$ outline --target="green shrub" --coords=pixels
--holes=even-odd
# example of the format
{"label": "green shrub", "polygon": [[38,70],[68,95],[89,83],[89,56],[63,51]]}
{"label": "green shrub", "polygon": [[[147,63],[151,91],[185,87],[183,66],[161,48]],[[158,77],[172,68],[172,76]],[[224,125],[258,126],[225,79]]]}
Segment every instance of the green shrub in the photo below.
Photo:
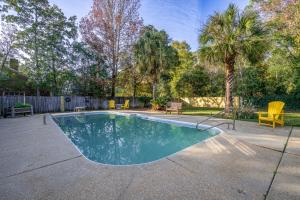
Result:
{"label": "green shrub", "polygon": [[139,98],[138,96],[138,101],[143,103],[144,104],[143,107],[147,107],[145,106],[150,103],[151,97],[147,96],[140,96]]}
{"label": "green shrub", "polygon": [[257,113],[256,115],[257,110],[253,105],[249,104],[247,105],[242,105],[240,109],[237,112],[237,118],[240,119],[253,119],[257,118]]}
{"label": "green shrub", "polygon": [[29,108],[33,105],[29,104],[24,103],[26,104],[22,103],[16,103],[14,107],[17,108]]}
{"label": "green shrub", "polygon": [[151,100],[152,109],[156,110],[160,110],[165,108],[167,104],[171,99],[169,97],[164,96],[160,97],[159,97],[154,100],[155,99]]}

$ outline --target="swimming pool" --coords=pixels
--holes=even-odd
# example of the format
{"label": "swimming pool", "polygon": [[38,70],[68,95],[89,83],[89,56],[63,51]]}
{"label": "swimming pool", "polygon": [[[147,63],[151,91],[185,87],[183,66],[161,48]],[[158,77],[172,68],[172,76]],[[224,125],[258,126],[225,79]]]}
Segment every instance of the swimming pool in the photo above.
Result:
{"label": "swimming pool", "polygon": [[212,129],[205,131],[200,131],[186,123],[173,122],[172,120],[162,120],[141,115],[126,115],[110,113],[87,113],[89,114],[63,115],[52,116],[57,124],[58,124],[65,134],[76,146],[85,157],[93,161],[104,164],[119,165],[141,164],[157,160],[175,153],[190,146],[220,133],[220,129]]}

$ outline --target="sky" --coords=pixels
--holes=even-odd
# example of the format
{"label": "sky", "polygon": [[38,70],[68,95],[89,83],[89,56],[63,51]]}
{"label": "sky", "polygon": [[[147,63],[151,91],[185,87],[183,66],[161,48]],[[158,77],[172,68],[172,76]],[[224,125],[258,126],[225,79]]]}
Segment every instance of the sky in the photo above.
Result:
{"label": "sky", "polygon": [[[226,9],[230,3],[235,3],[241,10],[248,4],[248,0],[141,0],[140,14],[143,19],[145,25],[152,24],[159,30],[164,29],[173,40],[186,41],[190,45],[192,50],[194,51],[198,49],[198,37],[202,26],[210,15],[213,15],[215,11],[222,11]],[[92,0],[49,0],[50,2],[59,6],[64,12],[66,16],[71,16],[76,15],[79,21],[82,17],[86,16],[91,9],[92,4]]]}

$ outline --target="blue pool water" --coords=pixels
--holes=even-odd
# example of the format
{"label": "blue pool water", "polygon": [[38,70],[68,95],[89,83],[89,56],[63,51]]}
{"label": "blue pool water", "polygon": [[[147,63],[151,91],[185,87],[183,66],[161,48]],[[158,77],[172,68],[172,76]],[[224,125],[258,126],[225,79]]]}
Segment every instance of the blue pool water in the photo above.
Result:
{"label": "blue pool water", "polygon": [[97,114],[87,114],[56,116],[53,118],[61,128],[67,137],[74,143],[84,156],[91,160],[99,163],[117,165],[122,165],[139,164],[154,161],[167,156],[213,136],[219,133],[219,130],[213,129],[206,131],[200,131],[194,128],[179,125],[172,123],[164,123],[157,121],[149,120],[135,115],[127,116],[105,113]]}

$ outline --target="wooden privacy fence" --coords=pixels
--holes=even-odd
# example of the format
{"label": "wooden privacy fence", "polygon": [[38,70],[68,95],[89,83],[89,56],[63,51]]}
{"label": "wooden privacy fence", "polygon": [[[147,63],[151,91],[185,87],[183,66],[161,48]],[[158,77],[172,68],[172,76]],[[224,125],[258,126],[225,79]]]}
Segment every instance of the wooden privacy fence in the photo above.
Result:
{"label": "wooden privacy fence", "polygon": [[0,99],[1,107],[0,105],[1,111],[2,114],[4,110],[4,109],[10,107],[14,106],[17,103],[24,103],[24,102],[32,105],[33,107],[34,113],[60,112],[62,108],[61,105],[63,102],[64,110],[67,111],[73,111],[75,107],[79,107],[84,106],[88,108],[89,109],[100,109],[100,100],[101,99],[92,97],[72,96],[1,96]]}
{"label": "wooden privacy fence", "polygon": [[[85,96],[34,96],[12,95],[7,95],[5,96],[0,96],[0,115],[2,115],[5,108],[12,107],[16,105],[16,103],[27,103],[32,105],[34,113],[43,113],[54,112],[69,111],[73,111],[75,107],[85,107],[90,110],[107,109],[107,101],[111,98],[100,98]],[[127,98],[130,100],[131,107],[133,107],[132,103],[133,97],[114,97],[116,103],[123,104]]]}
{"label": "wooden privacy fence", "polygon": [[88,109],[92,110],[96,110],[101,108],[100,103],[101,99],[99,98],[90,97],[76,96],[64,96],[66,97],[61,97],[60,102],[63,101],[64,101],[64,110],[69,111],[73,111],[75,107],[80,107],[84,106]]}

